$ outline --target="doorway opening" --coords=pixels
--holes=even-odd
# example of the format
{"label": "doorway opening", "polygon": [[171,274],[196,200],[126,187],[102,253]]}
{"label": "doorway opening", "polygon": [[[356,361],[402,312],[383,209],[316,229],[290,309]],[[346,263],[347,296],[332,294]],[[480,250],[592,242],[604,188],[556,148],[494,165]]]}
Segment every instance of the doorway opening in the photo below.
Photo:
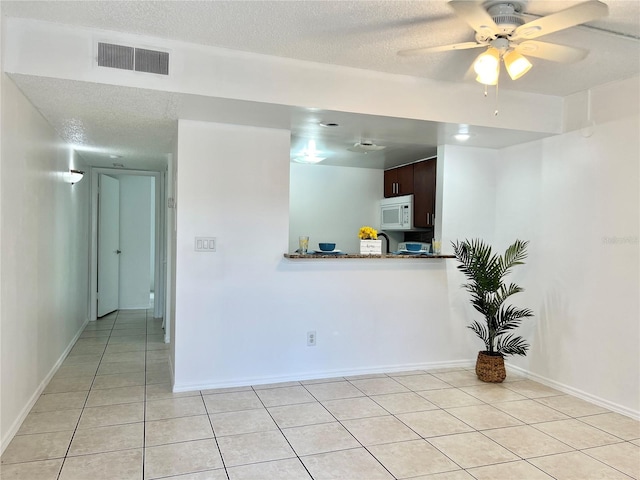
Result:
{"label": "doorway opening", "polygon": [[165,190],[166,173],[160,172],[123,170],[104,168],[92,168],[91,273],[90,321],[116,310],[151,309],[154,318],[164,318],[166,252],[165,243]]}

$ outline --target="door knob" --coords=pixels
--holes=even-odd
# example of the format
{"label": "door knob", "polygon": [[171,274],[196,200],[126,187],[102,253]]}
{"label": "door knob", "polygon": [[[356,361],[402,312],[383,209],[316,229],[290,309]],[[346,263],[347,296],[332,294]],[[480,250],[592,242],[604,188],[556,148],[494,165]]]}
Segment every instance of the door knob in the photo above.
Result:
{"label": "door knob", "polygon": [[114,252],[117,254],[118,254],[122,253],[121,250],[119,250],[119,249]]}

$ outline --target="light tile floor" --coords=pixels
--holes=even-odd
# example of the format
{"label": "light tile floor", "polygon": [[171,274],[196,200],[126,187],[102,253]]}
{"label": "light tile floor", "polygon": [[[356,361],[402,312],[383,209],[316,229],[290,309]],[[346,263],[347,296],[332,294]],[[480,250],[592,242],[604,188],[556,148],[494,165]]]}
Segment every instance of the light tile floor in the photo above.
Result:
{"label": "light tile floor", "polygon": [[479,382],[471,369],[408,372],[181,393],[171,393],[167,350],[160,323],[143,310],[119,312],[89,324],[2,456],[0,472],[1,480],[141,480],[164,478],[188,480],[387,479],[441,480],[486,479],[640,479],[640,422],[512,374],[500,385]]}

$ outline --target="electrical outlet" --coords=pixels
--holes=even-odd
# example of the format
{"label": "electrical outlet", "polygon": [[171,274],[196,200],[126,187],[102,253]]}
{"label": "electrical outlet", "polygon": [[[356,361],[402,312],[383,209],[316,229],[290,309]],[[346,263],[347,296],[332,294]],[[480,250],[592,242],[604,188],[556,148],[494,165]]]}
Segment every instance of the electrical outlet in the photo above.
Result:
{"label": "electrical outlet", "polygon": [[307,346],[316,346],[316,332],[314,331],[308,331],[307,334]]}

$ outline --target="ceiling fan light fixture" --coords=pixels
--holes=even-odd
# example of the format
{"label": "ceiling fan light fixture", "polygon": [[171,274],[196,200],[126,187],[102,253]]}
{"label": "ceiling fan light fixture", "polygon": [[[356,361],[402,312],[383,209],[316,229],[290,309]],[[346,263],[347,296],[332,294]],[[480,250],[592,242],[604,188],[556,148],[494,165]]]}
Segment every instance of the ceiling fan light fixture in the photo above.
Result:
{"label": "ceiling fan light fixture", "polygon": [[475,80],[479,83],[486,85],[492,86],[497,85],[499,75],[496,73],[497,74],[481,76],[483,75],[478,75]]}
{"label": "ceiling fan light fixture", "polygon": [[507,71],[512,80],[516,80],[520,78],[525,74],[531,69],[532,65],[524,56],[514,50],[513,50],[506,53],[503,58],[505,65]]}
{"label": "ceiling fan light fixture", "polygon": [[500,52],[495,48],[491,47],[477,57],[473,64],[474,70],[477,75],[476,80],[480,83],[487,85],[496,85],[499,77],[500,61]]}

